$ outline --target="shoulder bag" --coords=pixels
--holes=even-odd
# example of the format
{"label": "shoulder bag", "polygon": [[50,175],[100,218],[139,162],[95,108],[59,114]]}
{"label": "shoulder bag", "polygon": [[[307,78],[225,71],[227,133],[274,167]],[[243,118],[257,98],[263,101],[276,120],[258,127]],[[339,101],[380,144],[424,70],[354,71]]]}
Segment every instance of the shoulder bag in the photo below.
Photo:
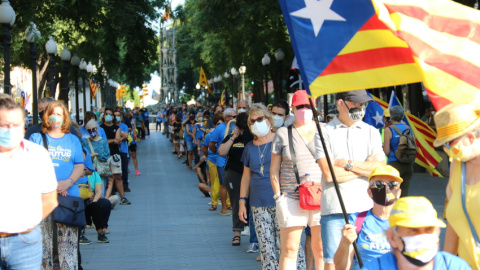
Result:
{"label": "shoulder bag", "polygon": [[[108,161],[102,161],[96,156],[95,156],[92,161],[93,162],[93,166],[95,170],[100,176],[104,177],[108,177],[112,175]],[[92,154],[96,153],[95,152],[91,143],[90,138],[87,138],[88,143]]]}
{"label": "shoulder bag", "polygon": [[[81,227],[86,225],[85,211],[85,207],[84,200],[79,197],[67,195],[68,196],[63,196],[59,194],[57,197],[58,201],[58,206],[54,209],[52,213],[52,217],[55,222],[71,226]],[[47,138],[44,132],[40,132],[42,137],[44,146],[48,152],[48,145]]]}
{"label": "shoulder bag", "polygon": [[322,187],[320,182],[309,181],[305,181],[305,182],[301,184],[297,166],[295,153],[293,145],[292,130],[292,125],[288,127],[288,132],[289,146],[293,167],[298,185],[299,199],[300,207],[305,210],[321,210],[321,205]]}

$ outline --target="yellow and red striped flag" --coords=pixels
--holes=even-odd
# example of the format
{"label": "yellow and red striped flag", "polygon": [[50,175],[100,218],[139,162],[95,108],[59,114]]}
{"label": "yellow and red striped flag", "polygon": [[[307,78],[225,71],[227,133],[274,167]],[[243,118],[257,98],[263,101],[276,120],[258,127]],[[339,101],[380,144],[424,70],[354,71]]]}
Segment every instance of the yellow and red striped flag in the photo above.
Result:
{"label": "yellow and red striped flag", "polygon": [[219,105],[223,107],[227,106],[226,105],[226,90],[222,90],[224,91],[222,93],[219,101],[218,104]]}
{"label": "yellow and red striped flag", "polygon": [[372,0],[379,18],[400,38],[408,44],[414,59],[422,73],[424,85],[432,103],[437,110],[452,102],[461,102],[466,103],[480,99],[480,81],[478,77],[480,69],[480,11],[476,10],[449,0]]}
{"label": "yellow and red striped flag", "polygon": [[90,75],[89,80],[91,95],[91,97],[94,99],[96,99],[96,95],[98,88],[98,87],[94,79],[94,77],[91,73]]}
{"label": "yellow and red striped flag", "polygon": [[[407,113],[405,115],[409,125],[415,138],[417,146],[417,155],[415,163],[427,169],[430,174],[434,176],[442,176],[435,168],[442,159],[436,152],[434,148],[433,143],[437,135],[429,126],[415,116],[411,114]],[[388,109],[389,105],[388,103],[371,94],[372,98],[384,109]]]}
{"label": "yellow and red striped flag", "polygon": [[201,67],[200,70],[199,85],[204,86],[207,88],[209,94],[213,95],[213,92],[210,87],[208,83],[208,82],[207,78],[203,69],[203,67]]}

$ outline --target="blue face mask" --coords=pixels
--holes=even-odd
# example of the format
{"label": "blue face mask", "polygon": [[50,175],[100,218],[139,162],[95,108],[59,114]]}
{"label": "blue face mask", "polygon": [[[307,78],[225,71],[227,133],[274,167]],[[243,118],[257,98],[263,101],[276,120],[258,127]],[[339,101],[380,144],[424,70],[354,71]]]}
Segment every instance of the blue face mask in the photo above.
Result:
{"label": "blue face mask", "polygon": [[19,128],[13,128],[9,129],[5,128],[0,128],[0,145],[7,148],[12,148],[18,145],[22,140],[24,136],[23,128],[21,127]]}
{"label": "blue face mask", "polygon": [[101,113],[100,116],[100,118],[103,118],[104,113]]}
{"label": "blue face mask", "polygon": [[120,116],[116,116],[116,121],[119,122],[121,121],[121,117]]}
{"label": "blue face mask", "polygon": [[97,135],[97,131],[95,130],[93,130],[89,132],[90,136],[93,138],[95,138]]}
{"label": "blue face mask", "polygon": [[105,121],[108,122],[112,122],[113,118],[112,115],[106,115],[105,117]]}

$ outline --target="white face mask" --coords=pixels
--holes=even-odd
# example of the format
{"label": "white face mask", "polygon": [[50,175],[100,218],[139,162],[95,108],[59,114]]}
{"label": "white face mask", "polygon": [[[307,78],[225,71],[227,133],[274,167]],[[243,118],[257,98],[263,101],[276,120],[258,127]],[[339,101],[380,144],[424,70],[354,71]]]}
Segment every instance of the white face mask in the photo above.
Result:
{"label": "white face mask", "polygon": [[238,108],[238,113],[246,112],[246,110],[242,108],[240,108],[239,110]]}
{"label": "white face mask", "polygon": [[278,128],[282,126],[283,126],[284,122],[284,118],[280,116],[276,115],[273,115],[272,117],[274,121],[273,127]]}
{"label": "white face mask", "polygon": [[23,127],[15,127],[10,129],[6,128],[0,128],[0,145],[3,147],[8,148],[12,148],[20,144],[24,136],[24,131]]}
{"label": "white face mask", "polygon": [[268,125],[266,120],[261,121],[263,122],[256,122],[251,126],[251,130],[254,135],[258,137],[262,137],[268,134],[270,130],[270,128]]}
{"label": "white face mask", "polygon": [[417,266],[423,266],[429,263],[434,258],[437,253],[438,249],[439,238],[437,234],[420,234],[420,235],[401,237],[404,244],[404,249],[400,252],[408,261]]}

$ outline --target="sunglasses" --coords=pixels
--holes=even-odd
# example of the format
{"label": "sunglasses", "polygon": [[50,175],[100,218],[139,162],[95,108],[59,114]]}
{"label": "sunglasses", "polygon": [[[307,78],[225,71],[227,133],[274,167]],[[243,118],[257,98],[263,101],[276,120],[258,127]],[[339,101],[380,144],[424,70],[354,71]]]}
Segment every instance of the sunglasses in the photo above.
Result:
{"label": "sunglasses", "polygon": [[87,129],[88,132],[96,131],[98,129],[94,128],[92,129]]}
{"label": "sunglasses", "polygon": [[389,188],[391,190],[399,188],[399,183],[396,181],[387,182],[383,181],[375,181],[369,186],[374,186],[378,189],[383,189],[387,184]]}
{"label": "sunglasses", "polygon": [[238,115],[230,115],[227,117],[230,117],[235,119],[237,116]]}
{"label": "sunglasses", "polygon": [[311,106],[309,105],[299,105],[295,107],[297,108],[295,109],[299,110],[303,108],[310,109],[311,109]]}
{"label": "sunglasses", "polygon": [[259,116],[261,117],[257,117],[256,119],[251,119],[249,120],[251,124],[254,124],[255,122],[259,122],[259,123],[263,121],[265,118],[265,116]]}

